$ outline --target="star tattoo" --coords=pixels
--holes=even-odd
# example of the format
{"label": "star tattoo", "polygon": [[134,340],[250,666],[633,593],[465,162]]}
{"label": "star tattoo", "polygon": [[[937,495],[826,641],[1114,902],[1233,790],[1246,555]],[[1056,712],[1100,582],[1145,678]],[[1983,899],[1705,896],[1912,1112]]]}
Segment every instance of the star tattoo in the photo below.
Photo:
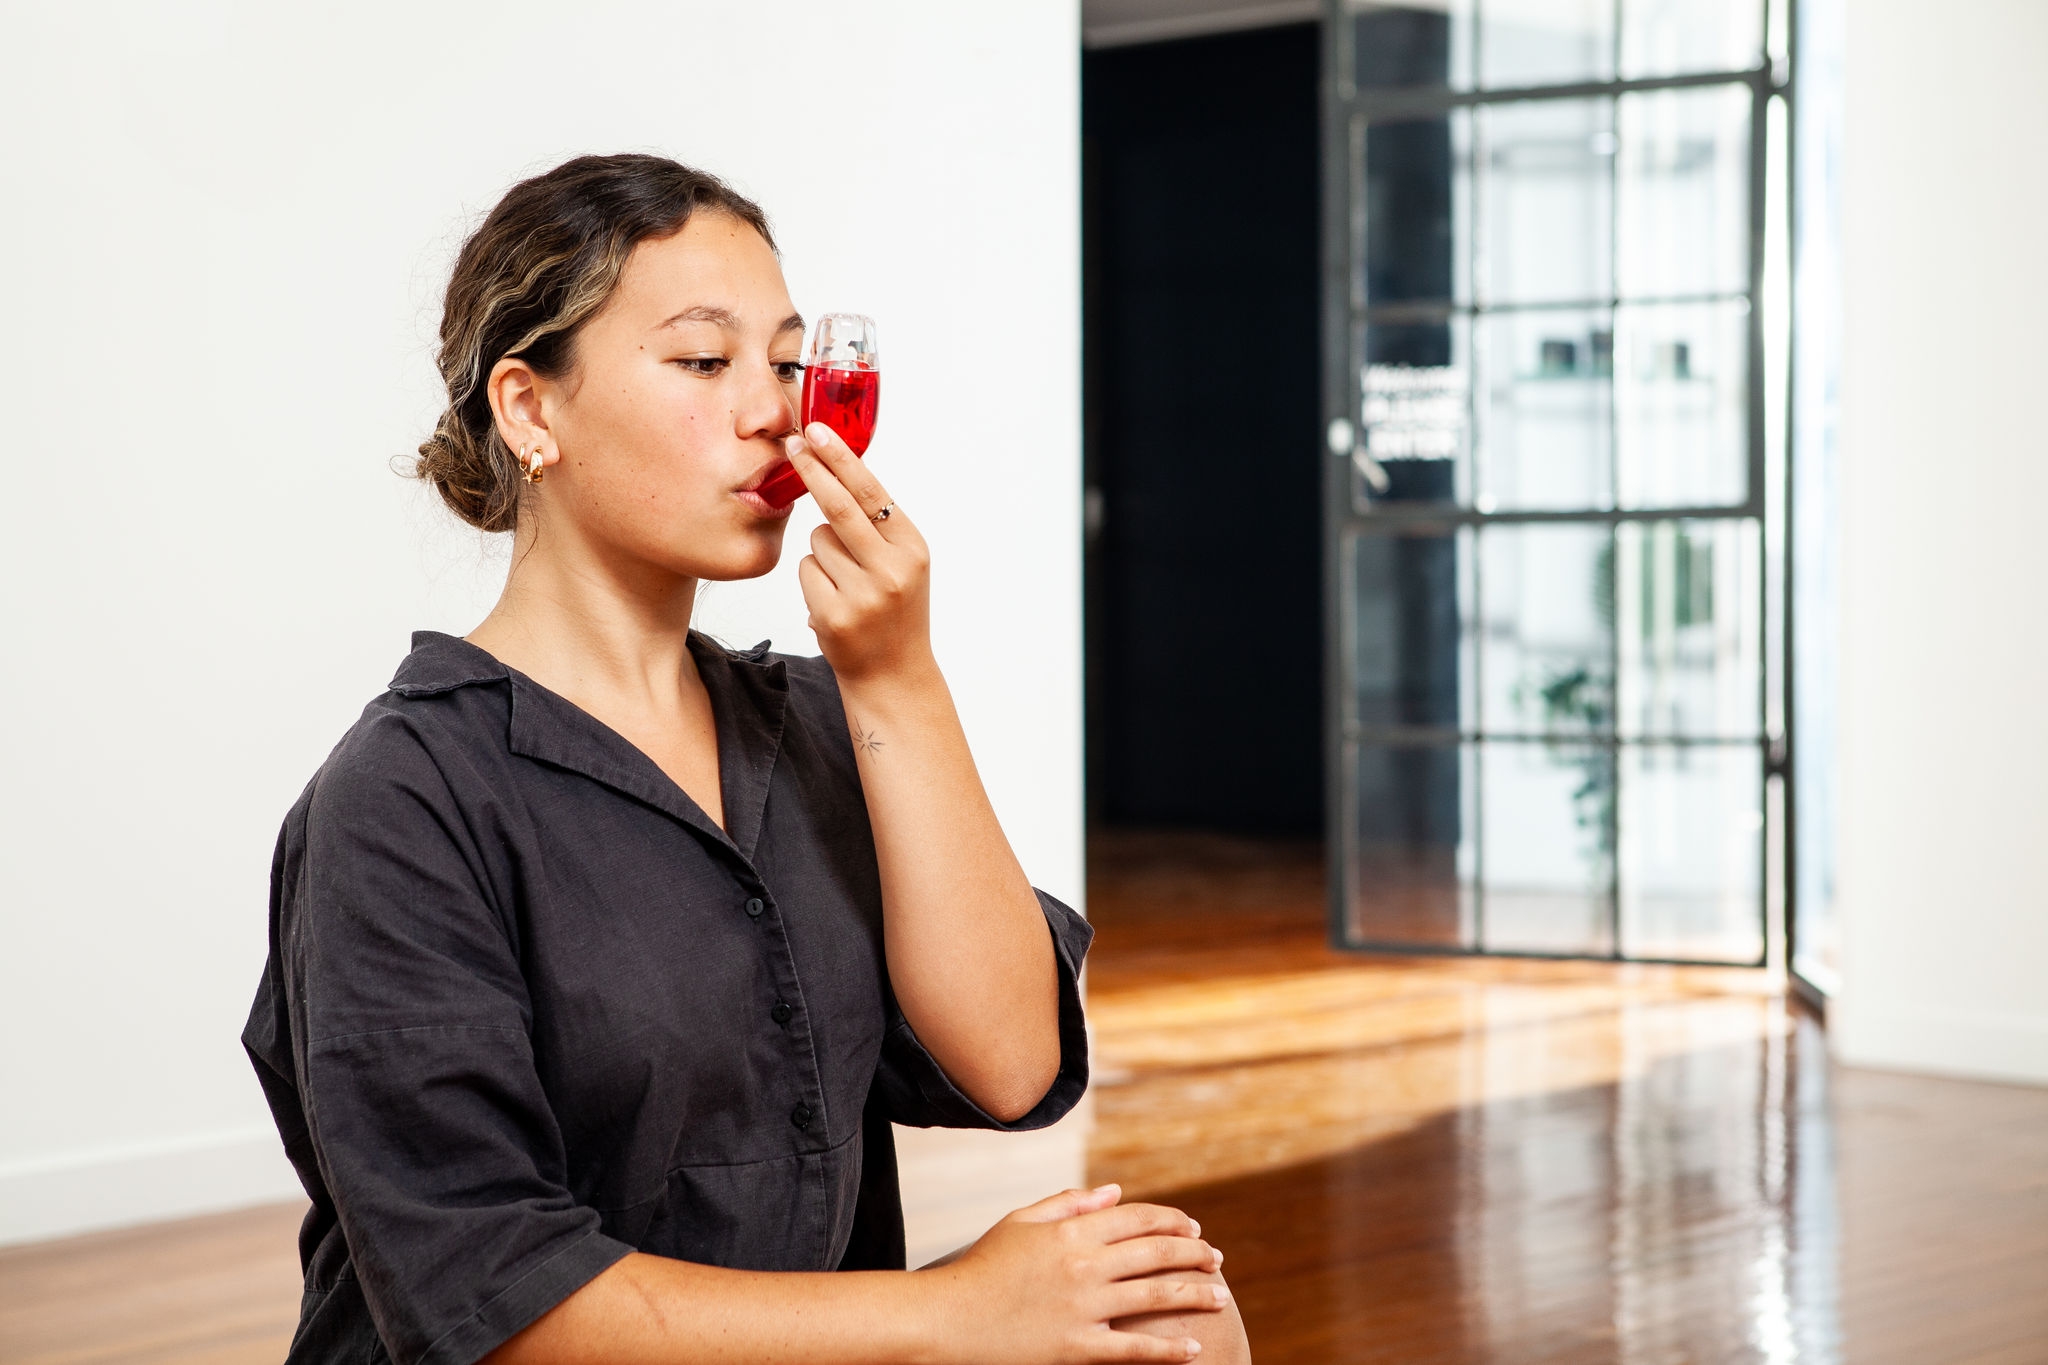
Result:
{"label": "star tattoo", "polygon": [[859,721],[855,718],[852,723],[853,738],[858,752],[868,754],[878,754],[884,744],[873,729],[863,729]]}

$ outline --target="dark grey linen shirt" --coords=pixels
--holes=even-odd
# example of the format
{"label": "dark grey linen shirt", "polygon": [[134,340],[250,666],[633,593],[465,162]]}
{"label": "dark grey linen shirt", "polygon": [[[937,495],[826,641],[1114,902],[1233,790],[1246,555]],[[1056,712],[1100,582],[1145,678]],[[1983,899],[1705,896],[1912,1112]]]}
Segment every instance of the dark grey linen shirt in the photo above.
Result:
{"label": "dark grey linen shirt", "polygon": [[1078,974],[1092,931],[1070,909],[1040,892],[1060,979],[1061,1068],[1051,1090],[1024,1119],[1003,1124],[963,1095],[919,1043],[889,991],[873,838],[835,679],[824,660],[728,650],[695,633],[689,643],[715,710],[726,828],[712,821],[644,754],[595,718],[459,638],[422,631],[394,680],[335,748],[284,821],[272,868],[269,957],[243,1037],[289,1155],[313,1203],[299,1238],[306,1290],[289,1361],[465,1365],[487,1353],[632,1250],[722,1266],[787,1271],[902,1267],[905,1248],[890,1123],[1028,1130],[1052,1123],[1076,1104],[1088,1082]]}

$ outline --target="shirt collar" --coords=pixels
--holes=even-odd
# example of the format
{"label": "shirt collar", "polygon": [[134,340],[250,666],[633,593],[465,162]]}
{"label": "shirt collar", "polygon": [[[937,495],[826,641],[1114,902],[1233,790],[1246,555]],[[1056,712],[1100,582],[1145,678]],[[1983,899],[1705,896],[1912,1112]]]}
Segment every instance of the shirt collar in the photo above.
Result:
{"label": "shirt collar", "polygon": [[585,775],[672,816],[750,861],[759,840],[772,773],[780,752],[788,695],[786,664],[770,656],[768,640],[744,651],[732,651],[694,630],[687,642],[710,698],[717,730],[724,828],[720,827],[643,752],[593,716],[465,640],[438,632],[420,631],[412,635],[413,648],[390,683],[391,690],[407,697],[431,696],[474,684],[510,681],[512,701],[508,740],[512,752]]}
{"label": "shirt collar", "polygon": [[511,676],[511,670],[487,652],[465,640],[436,631],[415,631],[411,637],[411,649],[389,684],[390,690],[409,697],[425,696],[450,691],[469,684],[502,680]]}

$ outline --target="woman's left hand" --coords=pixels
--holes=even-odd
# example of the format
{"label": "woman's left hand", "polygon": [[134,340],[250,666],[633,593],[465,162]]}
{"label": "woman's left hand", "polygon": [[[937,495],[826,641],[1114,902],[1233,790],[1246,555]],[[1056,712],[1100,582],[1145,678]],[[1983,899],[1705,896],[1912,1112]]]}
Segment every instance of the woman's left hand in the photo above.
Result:
{"label": "woman's left hand", "polygon": [[[850,683],[930,668],[933,664],[929,630],[929,549],[923,537],[871,472],[825,424],[812,422],[804,434],[787,437],[785,451],[827,519],[811,534],[811,552],[799,565],[800,584],[822,652],[841,681]],[[873,519],[885,508],[891,509],[884,520]]]}

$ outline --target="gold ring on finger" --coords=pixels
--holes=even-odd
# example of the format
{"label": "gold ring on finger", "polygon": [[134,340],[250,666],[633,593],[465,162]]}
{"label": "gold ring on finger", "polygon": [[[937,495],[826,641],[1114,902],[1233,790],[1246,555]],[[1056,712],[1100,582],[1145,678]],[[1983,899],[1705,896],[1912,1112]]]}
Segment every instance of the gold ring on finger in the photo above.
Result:
{"label": "gold ring on finger", "polygon": [[877,511],[870,515],[870,520],[878,524],[889,519],[893,513],[894,507],[893,502],[885,505]]}

